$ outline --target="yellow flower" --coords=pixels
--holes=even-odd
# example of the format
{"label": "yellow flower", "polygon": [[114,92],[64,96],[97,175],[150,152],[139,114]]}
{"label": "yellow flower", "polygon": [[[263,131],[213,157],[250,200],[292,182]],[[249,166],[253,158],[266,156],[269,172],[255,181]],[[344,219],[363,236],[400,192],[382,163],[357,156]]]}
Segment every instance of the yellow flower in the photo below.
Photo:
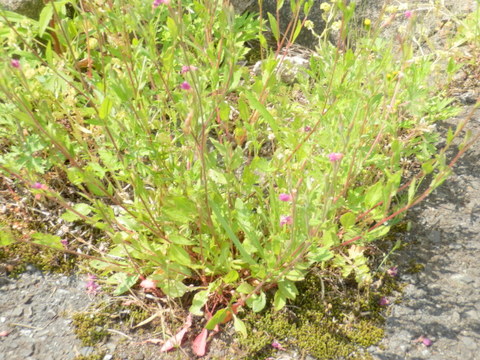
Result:
{"label": "yellow flower", "polygon": [[320,9],[324,11],[325,12],[326,12],[330,11],[331,7],[331,5],[329,3],[325,2],[320,5]]}
{"label": "yellow flower", "polygon": [[341,26],[341,21],[336,21],[331,24],[331,28],[333,31],[337,31],[340,30]]}
{"label": "yellow flower", "polygon": [[368,27],[371,25],[371,20],[367,18],[364,20],[364,24],[367,28]]}
{"label": "yellow flower", "polygon": [[304,27],[308,30],[312,30],[314,27],[314,23],[310,20],[306,20],[308,21],[305,21]]}

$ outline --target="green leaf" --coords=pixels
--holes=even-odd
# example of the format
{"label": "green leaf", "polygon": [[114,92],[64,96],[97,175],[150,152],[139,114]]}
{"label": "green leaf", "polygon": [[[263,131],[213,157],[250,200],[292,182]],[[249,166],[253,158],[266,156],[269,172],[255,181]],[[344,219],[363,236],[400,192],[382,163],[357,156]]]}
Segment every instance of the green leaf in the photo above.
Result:
{"label": "green leaf", "polygon": [[231,270],[230,272],[223,277],[223,281],[227,284],[229,284],[234,283],[237,279],[238,281],[239,276],[237,271],[233,270]]}
{"label": "green leaf", "polygon": [[250,297],[246,302],[249,307],[255,312],[259,312],[264,309],[264,308],[266,304],[266,296],[264,292],[262,292],[258,295],[256,294]]}
{"label": "green leaf", "polygon": [[32,236],[33,242],[37,244],[45,245],[52,248],[61,250],[63,249],[63,245],[61,243],[61,239],[59,236],[41,233],[36,232]]}
{"label": "green leaf", "polygon": [[218,206],[213,202],[211,202],[210,205],[214,213],[217,220],[222,226],[230,239],[235,245],[239,251],[244,261],[252,265],[256,264],[255,260],[248,254],[239,240],[231,228],[222,215],[220,210]]}
{"label": "green leaf", "polygon": [[62,213],[61,218],[67,221],[71,222],[76,221],[82,219],[80,218],[82,217],[75,213],[76,212],[82,215],[87,216],[91,213],[92,209],[90,205],[84,203],[80,203],[73,206],[73,208],[74,212],[70,210],[67,210],[63,215]]}
{"label": "green leaf", "polygon": [[243,321],[239,319],[236,315],[233,315],[234,321],[234,327],[237,332],[239,332],[245,339],[247,336],[247,330],[245,325]]}
{"label": "green leaf", "polygon": [[201,310],[201,309],[206,303],[208,299],[209,291],[207,290],[204,290],[197,292],[193,298],[192,303],[192,304],[189,309],[189,312],[197,316],[201,316],[204,314]]}
{"label": "green leaf", "polygon": [[267,13],[269,19],[270,25],[271,30],[276,41],[278,42],[280,39],[279,27],[277,22],[275,18],[271,13]]}
{"label": "green leaf", "polygon": [[408,203],[410,204],[414,199],[414,198],[416,191],[416,179],[414,178],[409,187],[408,192]]}
{"label": "green leaf", "polygon": [[226,178],[225,175],[220,172],[211,169],[208,170],[208,175],[211,180],[217,184],[224,185],[225,185],[228,183]]}
{"label": "green leaf", "polygon": [[253,94],[249,92],[245,92],[245,95],[250,104],[251,107],[255,110],[259,112],[267,122],[275,134],[278,133],[279,129],[277,123],[273,117],[270,113],[265,107]]}
{"label": "green leaf", "polygon": [[367,191],[365,195],[365,204],[368,208],[372,208],[382,199],[383,195],[383,185],[381,182],[377,182],[377,183],[370,187]]}
{"label": "green leaf", "polygon": [[100,107],[99,114],[100,119],[105,119],[110,113],[113,106],[113,104],[111,100],[107,97],[105,97]]}
{"label": "green leaf", "polygon": [[6,246],[14,242],[14,240],[13,236],[10,231],[6,226],[1,226],[0,229],[0,246]]}
{"label": "green leaf", "polygon": [[350,212],[343,214],[340,218],[340,222],[345,230],[351,227],[355,224],[356,218],[355,214],[354,214]]}
{"label": "green leaf", "polygon": [[53,14],[53,2],[50,2],[45,5],[40,14],[38,24],[39,28],[38,29],[38,34],[41,38],[42,37],[47,27],[48,27],[49,23],[52,18]]}
{"label": "green leaf", "polygon": [[171,280],[166,280],[159,284],[159,286],[164,293],[168,296],[174,298],[180,297],[184,295],[188,290],[188,287],[180,281],[169,279]]}
{"label": "green leaf", "polygon": [[187,266],[191,266],[192,264],[191,259],[187,251],[181,247],[173,244],[169,247],[168,254],[169,259],[181,265]]}
{"label": "green leaf", "polygon": [[209,320],[205,327],[208,330],[213,330],[217,324],[219,324],[224,321],[228,313],[228,311],[227,307],[216,312],[213,317]]}
{"label": "green leaf", "polygon": [[286,296],[281,291],[277,290],[274,296],[274,307],[275,311],[278,311],[282,309],[286,304]]}
{"label": "green leaf", "polygon": [[298,291],[295,285],[292,281],[287,280],[283,280],[278,282],[278,287],[280,292],[288,299],[294,300],[298,294]]}
{"label": "green leaf", "polygon": [[244,282],[238,286],[236,290],[237,292],[245,294],[249,294],[253,292],[254,288],[254,287],[249,284],[245,282]]}
{"label": "green leaf", "polygon": [[139,276],[137,275],[127,275],[122,282],[118,285],[113,294],[117,296],[122,294],[126,292],[133,286],[138,282]]}

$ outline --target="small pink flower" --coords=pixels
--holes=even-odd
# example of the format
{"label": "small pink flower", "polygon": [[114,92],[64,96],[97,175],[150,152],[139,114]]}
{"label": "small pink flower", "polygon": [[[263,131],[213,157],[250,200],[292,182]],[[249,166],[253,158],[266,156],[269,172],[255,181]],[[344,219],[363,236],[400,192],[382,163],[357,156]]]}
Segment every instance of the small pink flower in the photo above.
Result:
{"label": "small pink flower", "polygon": [[387,274],[391,277],[394,277],[398,275],[398,268],[399,267],[395,266],[393,267],[392,267],[387,270]]}
{"label": "small pink flower", "polygon": [[327,155],[330,161],[330,162],[334,163],[341,160],[344,156],[344,154],[340,153],[331,153]]}
{"label": "small pink flower", "polygon": [[87,293],[92,294],[97,294],[97,293],[100,288],[98,284],[94,281],[98,278],[94,275],[90,274],[89,273],[88,278],[89,279],[86,284]]}
{"label": "small pink flower", "polygon": [[186,65],[182,66],[181,72],[179,73],[184,74],[190,71],[195,71],[199,69],[195,66],[191,65]]}
{"label": "small pink flower", "polygon": [[65,248],[68,247],[69,242],[68,241],[67,239],[61,239],[60,243],[61,241],[61,243]]}
{"label": "small pink flower", "polygon": [[19,67],[20,69],[20,61],[17,59],[11,59],[11,66],[18,69]]}
{"label": "small pink flower", "polygon": [[273,347],[276,349],[283,351],[286,351],[285,347],[284,349],[283,347],[279,342],[275,341],[273,341],[271,345]]}
{"label": "small pink flower", "polygon": [[408,10],[406,12],[405,10],[404,16],[408,19],[410,19],[412,17],[413,13],[412,11]]}
{"label": "small pink flower", "polygon": [[170,3],[170,0],[154,0],[153,5],[154,9],[155,8],[162,4],[167,5],[171,4]]}
{"label": "small pink flower", "polygon": [[282,215],[280,218],[280,226],[289,225],[293,224],[293,218],[289,215]]}
{"label": "small pink flower", "polygon": [[34,182],[36,183],[32,184],[32,188],[42,190],[46,190],[49,188],[44,184],[42,184],[38,182]]}
{"label": "small pink flower", "polygon": [[381,297],[379,301],[379,305],[381,306],[385,306],[390,304],[390,300],[389,302],[388,298],[384,297]]}
{"label": "small pink flower", "polygon": [[187,91],[192,89],[191,88],[190,84],[186,81],[184,81],[180,86],[181,90],[182,89]]}
{"label": "small pink flower", "polygon": [[279,200],[285,202],[293,201],[292,200],[292,196],[290,194],[282,193],[279,196]]}
{"label": "small pink flower", "polygon": [[147,290],[157,289],[156,288],[156,282],[154,280],[148,279],[144,279],[140,284],[141,287]]}
{"label": "small pink flower", "polygon": [[428,347],[432,345],[433,343],[429,338],[425,337],[422,339],[422,343],[426,346]]}
{"label": "small pink flower", "polygon": [[305,126],[304,128],[304,132],[308,132],[312,131],[312,128],[309,126]]}

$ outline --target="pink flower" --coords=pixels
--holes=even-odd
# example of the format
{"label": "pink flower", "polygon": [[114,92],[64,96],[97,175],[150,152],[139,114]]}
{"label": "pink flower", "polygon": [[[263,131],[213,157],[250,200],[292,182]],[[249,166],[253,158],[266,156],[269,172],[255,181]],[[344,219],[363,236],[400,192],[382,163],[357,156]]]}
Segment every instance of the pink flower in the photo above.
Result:
{"label": "pink flower", "polygon": [[87,293],[92,294],[97,294],[98,291],[100,287],[99,286],[95,281],[98,278],[94,275],[90,274],[89,273],[88,278],[89,279],[86,284]]}
{"label": "pink flower", "polygon": [[11,66],[18,69],[19,67],[20,69],[20,61],[17,59],[11,59]]}
{"label": "pink flower", "polygon": [[293,224],[293,218],[289,215],[282,215],[280,218],[280,226],[289,225]]}
{"label": "pink flower", "polygon": [[422,342],[424,345],[428,347],[432,345],[432,341],[428,338],[427,337],[423,337]]}
{"label": "pink flower", "polygon": [[408,19],[410,19],[412,17],[413,13],[412,11],[408,10],[406,12],[405,10],[404,16]]}
{"label": "pink flower", "polygon": [[385,306],[390,304],[390,301],[385,297],[381,297],[379,301],[379,305],[381,306]]}
{"label": "pink flower", "polygon": [[147,290],[150,289],[156,289],[156,282],[154,280],[148,279],[144,279],[140,284],[141,287]]}
{"label": "pink flower", "polygon": [[49,188],[44,184],[42,184],[38,182],[34,182],[36,183],[32,184],[32,188],[42,190],[46,190]]}
{"label": "pink flower", "polygon": [[184,81],[180,86],[181,89],[189,91],[187,90],[191,90],[191,88],[190,84],[186,81]]}
{"label": "pink flower", "polygon": [[167,5],[171,4],[170,3],[170,0],[154,0],[153,5],[154,9],[155,8],[162,4]]}
{"label": "pink flower", "polygon": [[282,346],[279,342],[275,341],[273,341],[271,345],[273,347],[276,349],[283,351],[286,351],[286,349],[282,347]]}
{"label": "pink flower", "polygon": [[293,201],[292,200],[292,196],[290,194],[282,193],[279,196],[279,200],[285,202]]}
{"label": "pink flower", "polygon": [[304,132],[309,132],[313,129],[311,127],[307,125],[307,126],[304,127]]}
{"label": "pink flower", "polygon": [[69,242],[68,241],[67,239],[61,239],[60,243],[61,241],[61,243],[65,248],[68,247]]}
{"label": "pink flower", "polygon": [[184,65],[184,67],[183,65],[180,73],[183,74],[184,74],[190,71],[196,71],[198,68],[196,66],[190,65]]}
{"label": "pink flower", "polygon": [[393,277],[397,276],[398,272],[398,268],[399,267],[396,266],[392,267],[387,270],[387,274],[391,277]]}
{"label": "pink flower", "polygon": [[334,163],[341,160],[344,156],[344,154],[340,153],[331,153],[327,155],[330,161],[330,162]]}

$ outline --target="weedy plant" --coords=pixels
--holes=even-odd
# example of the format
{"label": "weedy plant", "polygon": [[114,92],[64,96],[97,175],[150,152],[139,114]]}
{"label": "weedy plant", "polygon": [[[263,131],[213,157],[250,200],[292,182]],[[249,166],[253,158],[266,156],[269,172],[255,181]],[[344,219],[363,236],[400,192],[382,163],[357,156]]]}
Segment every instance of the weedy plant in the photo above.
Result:
{"label": "weedy plant", "polygon": [[[269,48],[263,32],[266,24],[254,15],[239,15],[221,1],[184,0],[142,1],[60,1],[48,2],[37,21],[2,11],[0,81],[2,138],[0,160],[1,172],[36,195],[36,201],[53,201],[65,209],[63,220],[85,222],[108,234],[109,247],[95,254],[89,266],[121,295],[140,284],[161,297],[180,298],[191,292],[193,297],[189,313],[206,317],[205,332],[233,318],[236,330],[245,334],[245,327],[236,314],[242,305],[261,312],[270,298],[276,310],[299,295],[295,283],[303,279],[312,266],[339,268],[344,277],[354,276],[361,286],[369,285],[372,276],[364,253],[367,244],[382,238],[409,207],[417,203],[446,178],[452,165],[446,163],[445,150],[437,151],[433,121],[452,115],[450,101],[434,95],[426,83],[436,57],[414,57],[408,33],[393,44],[375,35],[375,25],[367,21],[353,47],[348,36],[355,8],[340,1],[322,5],[328,23],[315,54],[309,59],[309,68],[299,72],[295,84],[284,84],[276,73],[299,32],[309,22],[293,20],[285,34],[280,34],[275,13],[268,16],[278,48]],[[260,40],[263,61],[258,76],[243,64],[252,40]],[[61,249],[65,248],[58,235],[34,233],[30,241]],[[277,6],[291,6],[294,14],[319,4],[300,0]],[[427,174],[431,180],[426,192],[418,194],[417,190]],[[73,203],[62,191],[67,186],[79,195]],[[336,46],[328,39],[333,30],[342,46]],[[461,129],[448,135],[448,145]]]}

